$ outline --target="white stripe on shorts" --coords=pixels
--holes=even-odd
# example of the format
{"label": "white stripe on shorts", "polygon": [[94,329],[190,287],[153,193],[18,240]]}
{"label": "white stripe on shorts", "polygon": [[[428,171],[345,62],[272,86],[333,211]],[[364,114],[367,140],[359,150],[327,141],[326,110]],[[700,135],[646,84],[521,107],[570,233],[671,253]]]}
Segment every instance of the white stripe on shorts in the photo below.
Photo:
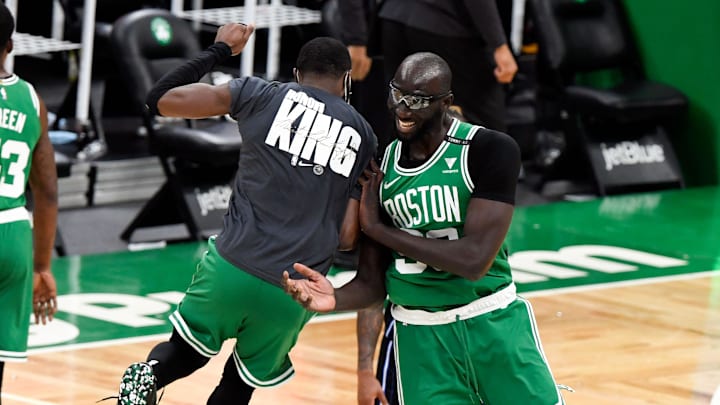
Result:
{"label": "white stripe on shorts", "polygon": [[25,221],[29,221],[30,217],[29,213],[25,207],[17,207],[9,209],[0,211],[0,224],[8,223],[13,222],[25,220]]}

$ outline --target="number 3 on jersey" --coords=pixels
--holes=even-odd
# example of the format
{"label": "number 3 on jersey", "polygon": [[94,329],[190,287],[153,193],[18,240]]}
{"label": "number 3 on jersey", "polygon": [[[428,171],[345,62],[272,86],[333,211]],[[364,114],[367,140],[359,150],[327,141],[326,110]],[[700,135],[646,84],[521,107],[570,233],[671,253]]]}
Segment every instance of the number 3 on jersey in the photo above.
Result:
{"label": "number 3 on jersey", "polygon": [[24,193],[26,180],[25,171],[28,164],[30,153],[30,148],[26,143],[15,140],[8,140],[4,142],[0,141],[0,197],[17,198]]}
{"label": "number 3 on jersey", "polygon": [[[420,231],[413,229],[399,228],[402,230],[414,236],[417,236],[434,239],[458,240],[458,233],[456,228],[446,228],[435,230],[431,230],[424,234]],[[414,261],[409,262],[407,258],[398,252],[401,257],[395,260],[395,266],[397,271],[401,274],[419,274],[426,270],[428,267],[425,263]]]}

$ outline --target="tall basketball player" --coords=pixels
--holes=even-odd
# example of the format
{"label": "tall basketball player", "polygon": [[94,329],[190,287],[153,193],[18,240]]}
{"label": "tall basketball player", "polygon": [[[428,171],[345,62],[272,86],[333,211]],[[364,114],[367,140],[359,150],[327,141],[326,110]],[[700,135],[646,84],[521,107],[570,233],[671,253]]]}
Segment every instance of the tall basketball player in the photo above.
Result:
{"label": "tall basketball player", "polygon": [[302,264],[295,264],[296,270],[308,278],[303,280],[284,278],[284,289],[308,309],[320,312],[363,308],[383,300],[387,294],[392,305],[398,396],[400,404],[562,404],[563,400],[543,354],[530,303],[516,294],[504,241],[513,215],[516,183],[520,167],[520,153],[517,144],[506,134],[459,121],[448,113],[453,100],[450,67],[436,54],[424,52],[411,55],[402,62],[390,84],[389,107],[394,116],[397,138],[385,150],[381,171],[375,164],[364,176],[360,213],[361,230],[374,242],[362,245],[357,277],[337,290],[321,274]]}

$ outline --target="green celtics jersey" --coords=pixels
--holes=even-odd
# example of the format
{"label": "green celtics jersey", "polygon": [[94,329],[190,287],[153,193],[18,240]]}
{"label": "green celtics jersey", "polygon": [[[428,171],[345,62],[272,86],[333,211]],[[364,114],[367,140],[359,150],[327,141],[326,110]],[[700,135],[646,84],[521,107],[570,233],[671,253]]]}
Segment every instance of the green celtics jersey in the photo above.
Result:
{"label": "green celtics jersey", "polygon": [[[392,221],[394,226],[413,235],[430,238],[455,240],[462,237],[467,207],[474,189],[467,162],[472,137],[476,135],[480,127],[454,120],[444,141],[430,158],[420,166],[412,168],[400,167],[402,141],[396,140],[387,147],[382,164],[382,169],[385,174],[380,190],[381,205]],[[386,274],[386,285],[391,302],[411,308],[420,308],[435,311],[463,305],[490,294],[509,284],[512,280],[504,244],[486,276],[477,281],[472,281],[413,260],[398,252],[393,252],[393,260]]]}
{"label": "green celtics jersey", "polygon": [[30,172],[33,150],[38,141],[41,131],[41,126],[39,116],[40,107],[38,97],[33,87],[15,74],[8,78],[0,80],[0,210],[5,210],[10,208],[21,207],[25,205],[25,191]]}

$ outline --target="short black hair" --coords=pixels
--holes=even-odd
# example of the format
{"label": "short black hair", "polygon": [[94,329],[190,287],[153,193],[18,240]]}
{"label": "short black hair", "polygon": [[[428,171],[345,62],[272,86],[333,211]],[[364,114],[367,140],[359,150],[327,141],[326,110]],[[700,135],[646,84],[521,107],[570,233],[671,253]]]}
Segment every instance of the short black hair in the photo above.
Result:
{"label": "short black hair", "polygon": [[342,77],[347,71],[351,70],[351,60],[346,46],[340,41],[330,37],[317,37],[304,44],[300,50],[296,63],[296,68],[302,73],[313,73],[321,75],[328,75],[337,78]]}
{"label": "short black hair", "polygon": [[10,39],[14,31],[15,27],[15,23],[14,18],[9,9],[5,4],[0,4],[0,46],[4,47]]}

